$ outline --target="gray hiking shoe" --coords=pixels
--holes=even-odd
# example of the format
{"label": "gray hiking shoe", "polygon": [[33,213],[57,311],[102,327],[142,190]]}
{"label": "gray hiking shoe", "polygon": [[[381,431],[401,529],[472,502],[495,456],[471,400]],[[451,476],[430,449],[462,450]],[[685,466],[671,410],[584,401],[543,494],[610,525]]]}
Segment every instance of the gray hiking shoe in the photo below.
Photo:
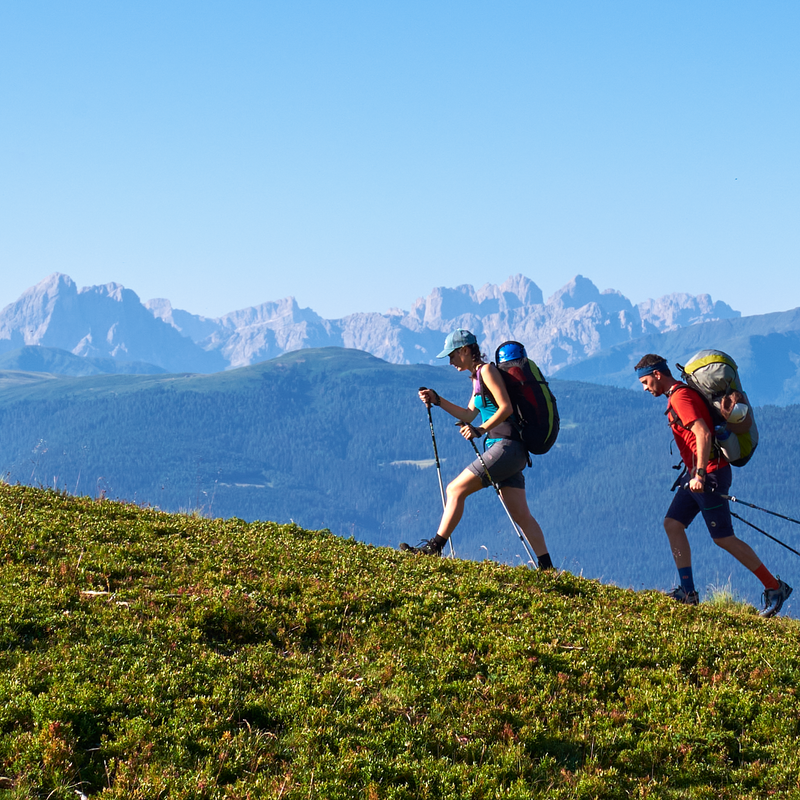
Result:
{"label": "gray hiking shoe", "polygon": [[435,543],[434,539],[429,540],[422,540],[416,547],[403,542],[399,545],[399,549],[404,552],[409,552],[418,555],[424,555],[441,556],[441,550]]}
{"label": "gray hiking shoe", "polygon": [[778,578],[779,586],[775,589],[766,589],[762,596],[764,607],[759,616],[763,618],[768,618],[773,616],[780,611],[785,601],[792,594],[793,588]]}
{"label": "gray hiking shoe", "polygon": [[699,594],[695,591],[687,592],[682,586],[678,586],[671,591],[666,593],[666,596],[680,603],[694,606],[699,604]]}

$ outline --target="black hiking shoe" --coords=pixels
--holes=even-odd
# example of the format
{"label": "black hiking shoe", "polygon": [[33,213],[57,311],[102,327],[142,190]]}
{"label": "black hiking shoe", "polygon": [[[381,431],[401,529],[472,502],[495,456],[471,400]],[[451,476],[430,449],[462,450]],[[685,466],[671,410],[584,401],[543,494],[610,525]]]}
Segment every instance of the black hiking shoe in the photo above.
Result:
{"label": "black hiking shoe", "polygon": [[399,545],[399,549],[404,552],[409,552],[418,555],[422,555],[441,556],[441,548],[437,546],[433,538],[430,540],[422,540],[416,547],[403,542]]}
{"label": "black hiking shoe", "polygon": [[696,591],[687,592],[682,586],[678,586],[671,591],[666,593],[666,596],[683,604],[695,606],[699,604],[699,595]]}
{"label": "black hiking shoe", "polygon": [[775,589],[766,589],[762,596],[764,604],[764,608],[759,614],[760,617],[765,618],[771,617],[778,613],[781,609],[785,600],[792,594],[793,588],[778,578],[779,586]]}

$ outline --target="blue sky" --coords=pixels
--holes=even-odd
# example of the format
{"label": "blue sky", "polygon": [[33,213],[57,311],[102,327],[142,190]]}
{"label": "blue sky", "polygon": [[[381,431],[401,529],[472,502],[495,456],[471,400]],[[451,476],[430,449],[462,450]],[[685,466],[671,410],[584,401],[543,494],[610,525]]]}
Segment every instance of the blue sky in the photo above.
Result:
{"label": "blue sky", "polygon": [[119,281],[143,298],[168,297],[176,307],[211,316],[289,295],[326,317],[404,307],[439,285],[496,283],[517,272],[531,277],[548,296],[578,273],[637,302],[672,292],[709,293],[749,315],[800,306],[799,4],[795,2],[505,2],[210,2],[41,2],[0,4],[0,307],[52,272],[67,272],[80,286]]}

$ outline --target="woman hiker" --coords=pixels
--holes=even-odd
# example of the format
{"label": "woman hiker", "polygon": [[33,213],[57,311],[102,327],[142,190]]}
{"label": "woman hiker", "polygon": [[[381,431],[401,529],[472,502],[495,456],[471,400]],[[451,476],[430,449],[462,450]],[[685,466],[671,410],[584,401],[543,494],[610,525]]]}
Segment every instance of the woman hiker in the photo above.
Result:
{"label": "woman hiker", "polygon": [[[436,404],[459,421],[462,436],[469,441],[487,435],[483,463],[477,458],[446,487],[446,503],[436,536],[415,547],[405,543],[400,544],[401,550],[417,554],[438,556],[462,517],[465,499],[470,495],[490,485],[492,480],[496,483],[512,518],[524,534],[536,555],[540,569],[553,568],[542,530],[528,508],[523,470],[528,463],[528,453],[509,420],[513,409],[500,372],[495,365],[484,360],[475,336],[470,331],[459,329],[447,336],[444,348],[437,358],[449,358],[450,364],[460,372],[469,372],[474,391],[466,409],[447,400],[431,389],[419,389],[419,398],[428,406]],[[481,424],[477,427],[470,424],[480,412]],[[487,468],[492,479],[485,474]]]}

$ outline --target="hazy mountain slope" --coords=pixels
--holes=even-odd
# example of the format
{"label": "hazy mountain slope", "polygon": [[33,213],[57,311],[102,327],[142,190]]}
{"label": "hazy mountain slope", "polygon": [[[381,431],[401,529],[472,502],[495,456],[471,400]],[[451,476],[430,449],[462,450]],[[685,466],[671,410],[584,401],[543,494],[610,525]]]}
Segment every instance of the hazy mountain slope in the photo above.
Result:
{"label": "hazy mountain slope", "polygon": [[[168,509],[200,510],[203,514],[295,522],[309,528],[328,527],[337,534],[391,546],[433,535],[441,507],[426,411],[415,395],[419,385],[430,385],[457,402],[467,402],[471,386],[465,377],[443,367],[391,365],[359,351],[328,348],[295,352],[266,363],[207,376],[103,376],[87,378],[43,378],[37,382],[0,378],[0,467],[9,480],[65,488],[71,492],[119,497]],[[674,572],[661,525],[674,475],[663,405],[644,393],[554,380],[564,425],[556,448],[526,472],[531,506],[545,529],[555,563],[570,570],[624,585],[669,587]],[[800,408],[760,410],[762,444],[752,463],[737,473],[733,489],[744,498],[795,516],[796,437]],[[492,491],[469,498],[466,516],[454,539],[459,555],[517,561],[522,549]],[[713,546],[701,529],[692,538],[698,554],[697,583],[725,583],[732,572],[737,590],[757,596],[758,583]],[[449,416],[432,409],[445,482],[454,478],[474,456]],[[766,562],[790,580],[798,565],[777,544],[755,541]],[[767,519],[768,530],[797,544],[800,540],[790,524]]]}
{"label": "hazy mountain slope", "polygon": [[106,359],[77,356],[62,349],[37,346],[26,346],[16,350],[5,352],[0,355],[0,370],[14,370],[49,373],[74,376],[83,376],[105,374],[157,374],[166,372],[163,368],[137,361],[131,362],[108,358]]}
{"label": "hazy mountain slope", "polygon": [[672,364],[683,363],[699,350],[712,348],[725,350],[735,358],[751,399],[758,404],[787,404],[797,402],[800,397],[800,308],[785,312],[710,322],[659,334],[653,334],[608,348],[583,361],[565,367],[557,373],[563,378],[633,388],[638,386],[633,368],[643,354],[653,352],[661,354]]}

